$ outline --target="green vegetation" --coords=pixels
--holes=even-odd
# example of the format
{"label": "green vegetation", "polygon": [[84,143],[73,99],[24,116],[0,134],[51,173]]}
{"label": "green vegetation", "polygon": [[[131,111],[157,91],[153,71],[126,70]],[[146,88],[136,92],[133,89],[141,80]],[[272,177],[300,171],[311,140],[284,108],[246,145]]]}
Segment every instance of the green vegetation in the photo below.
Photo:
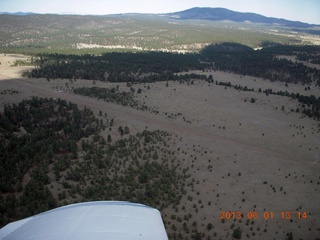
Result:
{"label": "green vegetation", "polygon": [[[153,132],[145,131],[134,136],[117,141],[113,144],[105,147],[97,146],[95,142],[83,141],[84,158],[84,162],[75,164],[76,172],[71,171],[67,171],[67,179],[79,182],[87,182],[87,179],[91,179],[88,186],[81,189],[80,194],[87,200],[116,199],[143,203],[152,206],[163,209],[172,204],[178,205],[182,195],[182,184],[185,180],[187,176],[177,172],[176,167],[169,161],[170,157],[165,149],[167,133],[159,131]],[[163,149],[158,153],[157,149]],[[102,182],[104,187],[101,186]]]}
{"label": "green vegetation", "polygon": [[[312,95],[307,96],[302,94],[285,91],[273,91],[272,89],[268,89],[262,90],[260,87],[258,91],[260,93],[265,93],[267,96],[271,94],[280,96],[289,97],[293,100],[297,100],[300,104],[300,108],[294,109],[296,110],[291,110],[291,112],[301,113],[301,114],[310,118],[312,118],[319,121],[320,119],[320,97],[317,98],[316,96]],[[232,85],[231,82],[224,82],[220,81],[220,82],[216,81],[216,85],[233,88],[237,90],[244,91],[255,91],[253,88],[251,89],[246,86],[243,87],[238,85]],[[251,97],[250,102],[252,103],[256,103],[256,99]],[[281,111],[285,111],[285,107],[283,104],[281,107]],[[243,101],[247,102],[247,98]]]}
{"label": "green vegetation", "polygon": [[[290,93],[287,91],[278,91],[276,92],[271,89],[267,89],[261,92],[265,93],[267,95],[272,94],[281,96],[290,97],[291,99],[299,101],[302,111],[298,108],[294,111],[298,113],[300,112],[304,115],[310,118],[312,118],[316,120],[320,120],[320,97],[318,97],[318,98],[313,95],[307,96],[297,93]],[[282,104],[281,110],[284,112],[285,108]]]}
{"label": "green vegetation", "polygon": [[[218,22],[195,20],[189,20],[183,21],[176,19],[162,17],[155,15],[134,15],[92,16],[58,15],[50,15],[46,14],[40,15],[15,16],[2,14],[0,17],[0,52],[22,53],[29,54],[44,53],[94,54],[98,55],[107,51],[122,51],[159,50],[163,49],[183,51],[197,51],[202,48],[205,44],[235,41],[235,40],[242,44],[254,47],[260,46],[264,41],[286,44],[297,44],[301,43],[301,39],[289,29],[273,26],[272,27],[255,24],[246,24],[227,22]],[[274,29],[278,29],[282,34],[275,34]],[[81,44],[87,44],[83,50]],[[106,46],[112,49],[104,48]],[[197,34],[190,34],[192,32]]]}
{"label": "green vegetation", "polygon": [[274,54],[284,55],[291,56],[295,56],[297,60],[304,61],[310,61],[310,63],[316,64],[320,64],[320,61],[318,51],[315,51],[315,50],[314,46],[307,46],[309,45],[304,46],[292,45],[284,46],[278,45],[280,46],[274,46],[274,47],[267,50],[269,53]]}
{"label": "green vegetation", "polygon": [[[67,55],[51,54],[39,55],[35,63],[38,67],[28,72],[23,73],[27,77],[38,78],[43,77],[49,80],[58,78],[73,79],[85,79],[116,82],[147,82],[177,80],[191,80],[197,77],[212,82],[212,78],[200,75],[184,74],[180,75],[176,73],[185,72],[192,70],[219,70],[264,78],[273,81],[280,81],[288,83],[295,83],[300,82],[304,84],[320,86],[320,70],[318,69],[309,67],[301,63],[294,62],[286,59],[276,57],[280,54],[286,54],[290,55],[296,53],[296,49],[299,49],[299,53],[313,56],[320,53],[320,48],[315,46],[289,48],[286,46],[275,46],[256,51],[244,45],[233,43],[224,43],[206,46],[199,54],[178,54],[159,52],[119,53],[107,53],[100,56],[86,55]],[[252,89],[238,89],[251,91]]]}
{"label": "green vegetation", "polygon": [[36,78],[43,77],[50,79],[64,78],[67,79],[85,79],[106,81],[115,82],[149,82],[171,80],[174,73],[196,69],[203,69],[202,64],[196,60],[196,55],[192,54],[176,54],[160,52],[142,52],[138,53],[108,53],[100,56],[86,55],[79,56],[77,55],[60,55],[56,54],[46,55],[40,55],[38,60],[35,61],[35,64],[40,67],[25,73],[24,76]]}
{"label": "green vegetation", "polygon": [[[0,146],[0,188],[1,198],[5,197],[1,202],[1,225],[9,221],[41,212],[57,206],[57,202],[53,197],[47,185],[52,181],[47,174],[49,170],[49,165],[56,162],[61,162],[64,158],[66,162],[77,157],[77,141],[84,137],[87,137],[96,132],[101,128],[89,109],[79,110],[76,105],[62,100],[44,99],[34,97],[30,100],[25,100],[18,104],[13,106],[5,105],[3,114],[0,114],[0,136],[2,144]],[[15,198],[16,193],[22,193],[18,199]],[[31,179],[26,182],[25,177],[29,175]],[[12,208],[8,208],[8,203]]]}
{"label": "green vegetation", "polygon": [[90,87],[92,88],[80,87],[82,88],[78,88],[74,89],[74,93],[77,94],[92,97],[103,100],[108,102],[112,102],[123,105],[124,106],[128,106],[134,107],[138,105],[138,104],[133,98],[133,93],[129,92],[120,92],[117,88],[107,89],[109,88]]}
{"label": "green vegetation", "polygon": [[[188,176],[186,168],[178,170],[175,160],[175,154],[169,150],[171,136],[167,133],[162,131],[144,131],[135,135],[129,135],[130,129],[126,126],[119,126],[118,131],[106,130],[108,135],[106,140],[101,131],[107,126],[105,122],[112,128],[114,121],[110,121],[104,117],[96,118],[90,109],[79,110],[76,105],[59,99],[55,100],[34,97],[29,100],[25,100],[16,105],[5,105],[4,112],[0,116],[0,138],[2,143],[0,147],[0,216],[0,225],[48,210],[58,206],[81,201],[98,200],[124,200],[146,204],[160,209],[164,209],[170,206],[177,206],[185,193],[184,186]],[[118,134],[117,140],[111,141],[111,135]]]}
{"label": "green vegetation", "polygon": [[233,230],[233,232],[232,236],[236,239],[241,239],[242,235],[242,230],[239,228],[237,228]]}
{"label": "green vegetation", "polygon": [[[219,219],[216,215],[217,211],[223,211],[224,200],[230,196],[222,187],[237,183],[248,177],[248,172],[241,168],[223,169],[231,157],[234,164],[241,162],[236,157],[242,154],[230,153],[219,156],[214,144],[208,149],[183,142],[181,136],[175,136],[163,131],[144,131],[133,134],[138,128],[119,123],[116,117],[108,119],[109,114],[98,109],[97,117],[88,107],[81,110],[74,104],[60,99],[44,99],[35,97],[17,104],[6,105],[0,115],[0,225],[63,205],[90,200],[122,200],[142,203],[161,209],[169,239],[224,239],[260,236],[265,232],[278,234],[292,240],[292,234],[289,229],[272,230],[266,221],[246,219],[242,213],[242,219]],[[21,17],[25,22],[9,16],[0,16],[9,27],[18,21],[20,27],[7,31],[0,30],[0,50],[6,52],[33,53],[31,61],[16,61],[15,66],[33,64],[37,67],[23,75],[34,78],[45,78],[55,85],[63,83],[67,89],[77,94],[145,111],[160,112],[146,106],[148,90],[157,91],[152,85],[134,84],[149,82],[163,81],[160,87],[166,86],[173,99],[181,90],[174,81],[185,83],[195,88],[199,87],[197,80],[207,81],[206,85],[224,89],[232,88],[236,90],[226,92],[249,91],[256,93],[242,93],[244,101],[253,108],[261,106],[263,94],[290,97],[297,106],[287,105],[281,101],[277,107],[281,114],[300,114],[320,121],[320,98],[313,95],[307,96],[287,91],[274,91],[270,89],[254,89],[243,86],[215,80],[209,72],[219,70],[244,75],[250,75],[285,83],[288,88],[291,83],[303,83],[306,91],[320,86],[320,71],[308,63],[319,63],[320,48],[315,46],[290,46],[277,44],[292,42],[291,38],[272,35],[261,31],[267,27],[261,26],[259,33],[253,31],[250,23],[245,31],[238,28],[244,25],[229,23],[209,23],[205,21],[182,21],[171,19],[172,23],[157,19],[153,22],[125,17],[106,18],[100,17],[62,16],[59,22],[55,16],[44,15],[38,16]],[[253,202],[248,189],[235,188],[233,209],[246,209],[248,205],[258,212],[262,204]],[[262,186],[272,194],[291,197],[289,184],[277,185],[271,178],[261,179]],[[105,45],[123,45],[135,52],[126,52],[127,48],[117,49],[125,52],[114,52],[106,53],[107,49],[76,49],[79,43]],[[197,119],[189,120],[180,112],[169,108],[162,113],[170,119],[180,118],[181,122],[196,123]],[[224,131],[228,135],[233,128],[226,122],[219,122],[214,118],[208,125],[213,125],[215,131]],[[110,82],[126,82],[128,89],[119,91],[119,86],[111,88],[98,87],[97,81]],[[182,54],[139,50],[157,49],[161,48],[190,50],[194,53]],[[303,174],[303,184],[313,184],[319,186],[320,181]],[[76,79],[93,80],[92,87],[80,87],[83,82],[73,84]],[[309,138],[310,131],[303,132],[301,125],[294,133],[295,139],[300,135]],[[0,95],[11,95],[22,93],[14,89],[1,89]],[[51,28],[43,29],[43,23],[36,19],[42,18],[46,24],[51,24]],[[283,179],[297,178],[297,174],[288,173]],[[239,130],[246,129],[246,120],[241,121]],[[237,37],[241,43],[218,43],[224,41],[233,41]],[[208,42],[219,42],[197,51]],[[269,132],[261,131],[264,140],[270,136]],[[250,47],[263,46],[263,50],[255,51]],[[193,70],[201,70],[203,74],[189,73]],[[32,29],[27,26],[30,22],[38,27]],[[64,81],[51,82],[58,78],[68,79]],[[196,29],[198,34],[189,34]],[[207,183],[213,184],[206,188]]]}
{"label": "green vegetation", "polygon": [[35,63],[33,63],[33,59],[29,59],[31,60],[16,60],[13,64],[12,66],[31,66]]}
{"label": "green vegetation", "polygon": [[0,90],[0,95],[5,95],[9,94],[10,95],[22,93],[21,92],[17,90],[10,88],[12,89],[5,89],[1,91]]}
{"label": "green vegetation", "polygon": [[212,62],[215,69],[231,72],[243,75],[247,75],[259,77],[271,80],[272,81],[280,81],[288,83],[294,83],[301,82],[304,84],[309,84],[313,83],[320,86],[320,71],[317,69],[309,67],[301,63],[293,62],[289,60],[281,58],[281,59],[275,56],[282,54],[287,55],[285,54],[291,55],[295,53],[298,48],[300,53],[303,53],[308,56],[310,55],[319,54],[320,48],[315,46],[306,48],[302,46],[293,48],[286,46],[278,46],[265,48],[259,51],[255,51],[250,48],[240,44],[230,43],[225,43],[221,44],[211,45],[204,48],[201,53],[205,61]]}
{"label": "green vegetation", "polygon": [[101,100],[109,102],[111,102],[124,106],[129,106],[136,109],[146,111],[155,112],[153,113],[157,113],[159,112],[143,104],[136,100],[135,100],[133,92],[134,92],[134,90],[131,86],[131,92],[123,92],[125,91],[120,92],[118,88],[114,88],[108,89],[109,88],[92,87],[90,88],[83,87],[79,88],[76,88],[73,90],[75,94],[92,97]]}

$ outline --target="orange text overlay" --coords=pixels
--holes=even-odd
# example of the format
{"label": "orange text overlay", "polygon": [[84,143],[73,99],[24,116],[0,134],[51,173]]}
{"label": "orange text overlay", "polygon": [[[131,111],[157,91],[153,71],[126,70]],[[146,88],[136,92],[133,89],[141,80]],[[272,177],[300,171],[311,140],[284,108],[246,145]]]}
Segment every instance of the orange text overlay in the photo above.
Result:
{"label": "orange text overlay", "polygon": [[297,211],[293,212],[288,211],[278,212],[269,211],[271,212],[266,211],[262,212],[252,211],[245,212],[235,211],[229,211],[227,212],[220,212],[220,219],[224,220],[235,219],[254,219],[252,220],[261,219],[268,219],[279,218],[288,220],[295,219],[307,219],[307,213],[305,212],[301,212]]}

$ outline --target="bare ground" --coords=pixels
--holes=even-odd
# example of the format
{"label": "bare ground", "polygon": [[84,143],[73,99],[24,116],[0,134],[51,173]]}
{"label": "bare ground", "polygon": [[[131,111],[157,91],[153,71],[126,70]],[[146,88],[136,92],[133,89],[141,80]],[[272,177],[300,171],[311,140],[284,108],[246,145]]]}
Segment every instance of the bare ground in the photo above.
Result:
{"label": "bare ground", "polygon": [[[188,166],[195,185],[195,191],[188,192],[176,214],[182,218],[187,214],[192,214],[192,220],[198,222],[198,229],[213,237],[215,232],[218,239],[232,239],[231,225],[239,226],[243,231],[243,240],[248,235],[252,239],[285,239],[287,233],[292,231],[294,239],[315,239],[320,236],[320,143],[320,122],[304,117],[300,113],[290,112],[291,108],[296,109],[298,103],[289,98],[255,92],[244,92],[195,80],[193,85],[170,82],[167,88],[166,82],[134,85],[135,89],[141,88],[143,93],[135,95],[138,100],[158,110],[159,114],[143,111],[73,94],[71,87],[92,86],[92,81],[80,80],[72,83],[67,80],[57,80],[49,82],[44,79],[26,79],[18,77],[25,68],[19,67],[11,67],[7,63],[18,57],[0,55],[0,92],[6,89],[18,90],[19,94],[0,94],[0,110],[6,104],[16,103],[32,96],[60,98],[77,103],[80,107],[89,106],[97,115],[100,110],[114,118],[117,125],[129,125],[132,134],[145,129],[153,130],[160,129],[173,133],[179,140],[171,147],[178,153],[178,160],[182,167]],[[313,88],[307,92],[298,84],[287,87],[282,83],[275,83],[252,77],[241,77],[237,75],[219,72],[210,72],[215,80],[226,81],[248,87],[279,90],[308,94],[320,95],[319,89]],[[226,219],[225,223],[221,223],[220,214],[227,211],[241,212],[245,216],[240,220]],[[96,86],[111,87],[119,85],[122,90],[129,91],[125,84],[97,83]],[[257,219],[246,225],[248,212],[255,211],[259,214]],[[163,210],[164,218],[169,218],[173,213],[172,209]],[[264,212],[272,212],[275,217],[271,219],[264,219]],[[291,212],[291,219],[282,218],[281,212]],[[307,213],[307,219],[299,218],[297,211]],[[215,228],[209,231],[205,227],[211,222]],[[250,98],[256,98],[255,104],[250,102]],[[192,202],[187,199],[188,195],[193,198]]]}

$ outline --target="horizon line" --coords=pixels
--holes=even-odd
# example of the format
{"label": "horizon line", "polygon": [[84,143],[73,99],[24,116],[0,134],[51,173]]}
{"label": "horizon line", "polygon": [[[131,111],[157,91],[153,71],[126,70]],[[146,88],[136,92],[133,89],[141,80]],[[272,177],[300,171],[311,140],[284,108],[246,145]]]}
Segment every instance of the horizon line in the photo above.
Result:
{"label": "horizon line", "polygon": [[89,13],[69,12],[42,12],[44,13],[38,12],[32,12],[28,11],[24,12],[25,11],[10,12],[4,11],[6,12],[0,12],[1,15],[5,14],[12,15],[20,15],[22,16],[35,14],[36,15],[68,15],[89,16],[101,16],[116,15],[135,14],[156,15],[160,15],[174,13],[180,12],[196,8],[200,8],[219,9],[224,9],[235,12],[240,13],[256,14],[264,17],[278,19],[285,20],[293,22],[296,22],[303,23],[311,25],[320,26],[320,23],[313,23],[296,20],[292,20],[284,18],[272,17],[264,15],[259,13],[251,12],[246,12],[231,10],[229,8],[217,7],[193,7],[191,8],[190,8],[178,11],[172,12],[155,13],[149,12],[129,12],[109,13]]}

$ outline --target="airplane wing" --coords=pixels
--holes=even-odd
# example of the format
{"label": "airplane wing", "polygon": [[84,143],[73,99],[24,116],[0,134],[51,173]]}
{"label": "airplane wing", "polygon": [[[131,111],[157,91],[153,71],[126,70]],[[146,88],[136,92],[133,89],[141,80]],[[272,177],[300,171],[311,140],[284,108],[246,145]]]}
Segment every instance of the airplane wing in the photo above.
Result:
{"label": "airplane wing", "polygon": [[152,239],[157,240],[166,240],[168,239],[160,212],[156,209],[140,204],[118,201],[99,201],[95,202],[88,202],[69,205],[51,210],[22,220],[10,223],[0,229],[0,240],[44,240],[57,240],[61,239],[70,240],[94,240],[98,239],[127,240],[148,240]]}

